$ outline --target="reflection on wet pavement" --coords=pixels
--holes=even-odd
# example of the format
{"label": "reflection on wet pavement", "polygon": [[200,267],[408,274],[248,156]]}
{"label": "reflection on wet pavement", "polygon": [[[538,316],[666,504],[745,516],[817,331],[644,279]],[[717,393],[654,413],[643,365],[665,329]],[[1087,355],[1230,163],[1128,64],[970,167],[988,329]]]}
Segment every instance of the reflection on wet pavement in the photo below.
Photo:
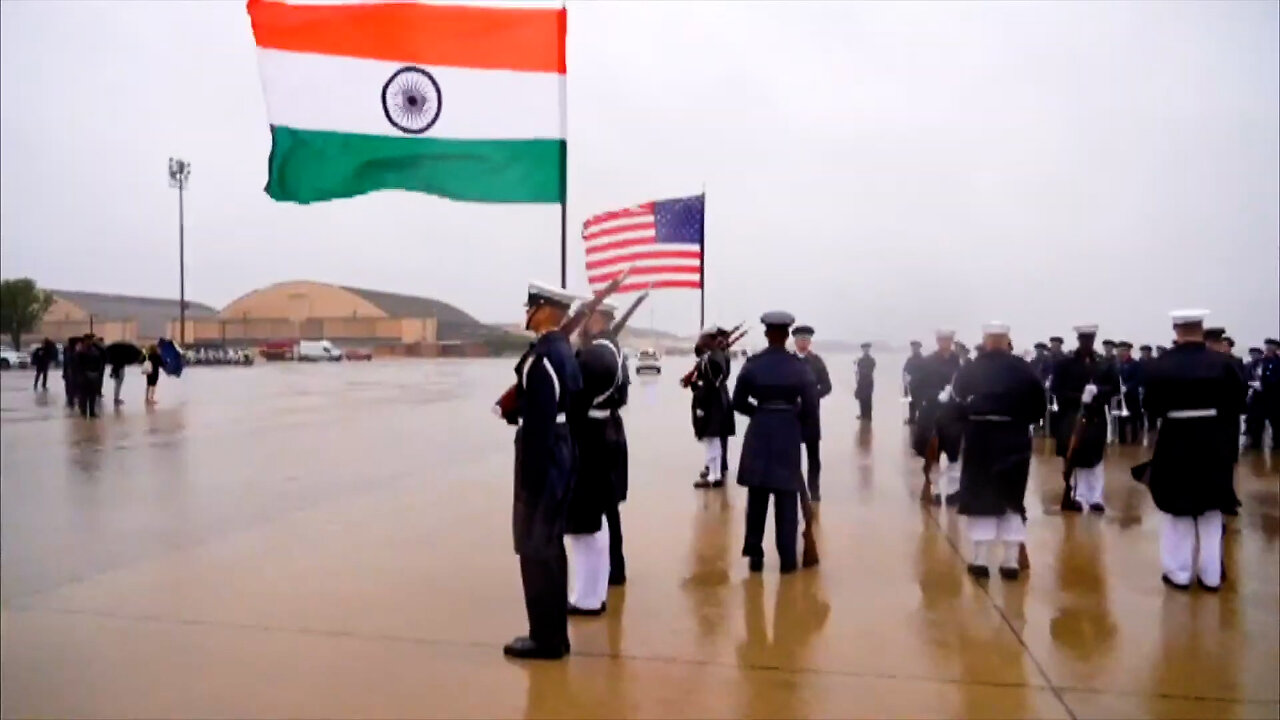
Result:
{"label": "reflection on wet pavement", "polygon": [[1159,581],[1158,519],[1144,490],[1127,478],[1142,449],[1113,449],[1107,460],[1107,516],[1060,516],[1058,462],[1040,447],[1028,493],[1030,574],[1021,582],[976,584],[964,573],[962,526],[954,510],[919,507],[920,465],[910,457],[894,382],[880,382],[873,425],[853,420],[852,358],[828,358],[837,389],[824,404],[823,493],[817,530],[823,565],[794,575],[750,574],[740,555],[745,494],[739,487],[704,493],[690,488],[701,463],[674,357],[665,376],[637,378],[626,415],[631,455],[631,497],[623,509],[630,585],[611,589],[606,616],[572,621],[573,657],[565,663],[523,664],[502,659],[500,645],[525,627],[517,568],[509,547],[511,431],[490,414],[489,405],[510,380],[511,361],[415,361],[193,369],[179,381],[161,380],[158,408],[142,407],[142,383],[128,378],[125,406],[93,423],[67,415],[59,392],[31,394],[26,373],[0,374],[0,580],[0,714],[6,717],[1144,717],[1276,717],[1280,710],[1280,481],[1272,457],[1244,455],[1237,486],[1245,505],[1223,538],[1228,582],[1221,594],[1169,592]]}

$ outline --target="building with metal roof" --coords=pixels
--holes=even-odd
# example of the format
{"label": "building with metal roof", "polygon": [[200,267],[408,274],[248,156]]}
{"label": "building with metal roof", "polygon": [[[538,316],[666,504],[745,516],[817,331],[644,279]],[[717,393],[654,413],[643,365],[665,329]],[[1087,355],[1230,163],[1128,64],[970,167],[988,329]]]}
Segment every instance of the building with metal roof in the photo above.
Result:
{"label": "building with metal roof", "polygon": [[[171,337],[180,314],[179,300],[173,299],[61,290],[49,290],[53,303],[43,317],[42,321],[30,337],[36,339],[41,337],[64,338],[92,332],[110,343],[118,340],[153,341],[161,337]],[[215,317],[218,310],[205,304],[187,300],[186,313],[188,319]]]}

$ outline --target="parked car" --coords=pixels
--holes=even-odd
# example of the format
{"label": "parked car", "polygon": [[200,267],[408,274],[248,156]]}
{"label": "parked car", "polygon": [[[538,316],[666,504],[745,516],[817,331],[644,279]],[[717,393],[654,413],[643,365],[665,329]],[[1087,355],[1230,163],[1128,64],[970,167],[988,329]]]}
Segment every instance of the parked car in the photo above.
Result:
{"label": "parked car", "polygon": [[343,352],[343,359],[354,361],[371,361],[373,358],[373,354],[371,351],[363,349],[348,349]]}
{"label": "parked car", "polygon": [[653,349],[643,349],[637,355],[635,369],[636,374],[648,373],[661,374],[661,359],[659,353]]}
{"label": "parked car", "polygon": [[344,356],[342,350],[338,348],[331,342],[327,340],[302,340],[298,344],[295,356],[298,361],[341,361]]}
{"label": "parked car", "polygon": [[265,360],[271,361],[294,360],[296,355],[297,343],[292,341],[273,341],[265,344],[259,349],[258,354]]}
{"label": "parked car", "polygon": [[14,368],[26,368],[30,367],[30,357],[28,353],[16,350],[6,345],[0,347],[0,370],[6,370]]}

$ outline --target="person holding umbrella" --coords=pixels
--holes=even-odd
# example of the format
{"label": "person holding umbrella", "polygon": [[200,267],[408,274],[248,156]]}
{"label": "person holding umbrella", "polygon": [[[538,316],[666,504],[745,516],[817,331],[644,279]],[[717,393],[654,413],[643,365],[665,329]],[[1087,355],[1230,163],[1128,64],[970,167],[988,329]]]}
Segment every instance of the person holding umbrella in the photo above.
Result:
{"label": "person holding umbrella", "polygon": [[125,377],[125,368],[130,365],[142,363],[145,359],[145,355],[141,348],[132,343],[120,341],[108,345],[105,350],[108,365],[110,369],[109,374],[113,381],[114,405],[117,407],[123,404],[122,393],[122,388]]}

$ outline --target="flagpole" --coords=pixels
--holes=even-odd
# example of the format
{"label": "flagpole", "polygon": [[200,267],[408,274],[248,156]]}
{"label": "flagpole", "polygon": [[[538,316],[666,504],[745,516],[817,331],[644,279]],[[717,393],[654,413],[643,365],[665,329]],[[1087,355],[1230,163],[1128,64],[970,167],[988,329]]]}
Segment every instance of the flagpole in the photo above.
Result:
{"label": "flagpole", "polygon": [[703,228],[700,249],[700,318],[698,330],[699,332],[706,327],[705,320],[705,276],[706,264],[705,260],[706,234],[706,198],[705,181],[702,188],[703,210]]}
{"label": "flagpole", "polygon": [[562,20],[560,49],[561,53],[561,66],[564,70],[564,75],[561,79],[559,90],[562,136],[560,151],[561,174],[560,183],[560,281],[562,289],[567,290],[567,177],[568,173],[567,156],[567,56],[567,6],[561,2],[561,16]]}

